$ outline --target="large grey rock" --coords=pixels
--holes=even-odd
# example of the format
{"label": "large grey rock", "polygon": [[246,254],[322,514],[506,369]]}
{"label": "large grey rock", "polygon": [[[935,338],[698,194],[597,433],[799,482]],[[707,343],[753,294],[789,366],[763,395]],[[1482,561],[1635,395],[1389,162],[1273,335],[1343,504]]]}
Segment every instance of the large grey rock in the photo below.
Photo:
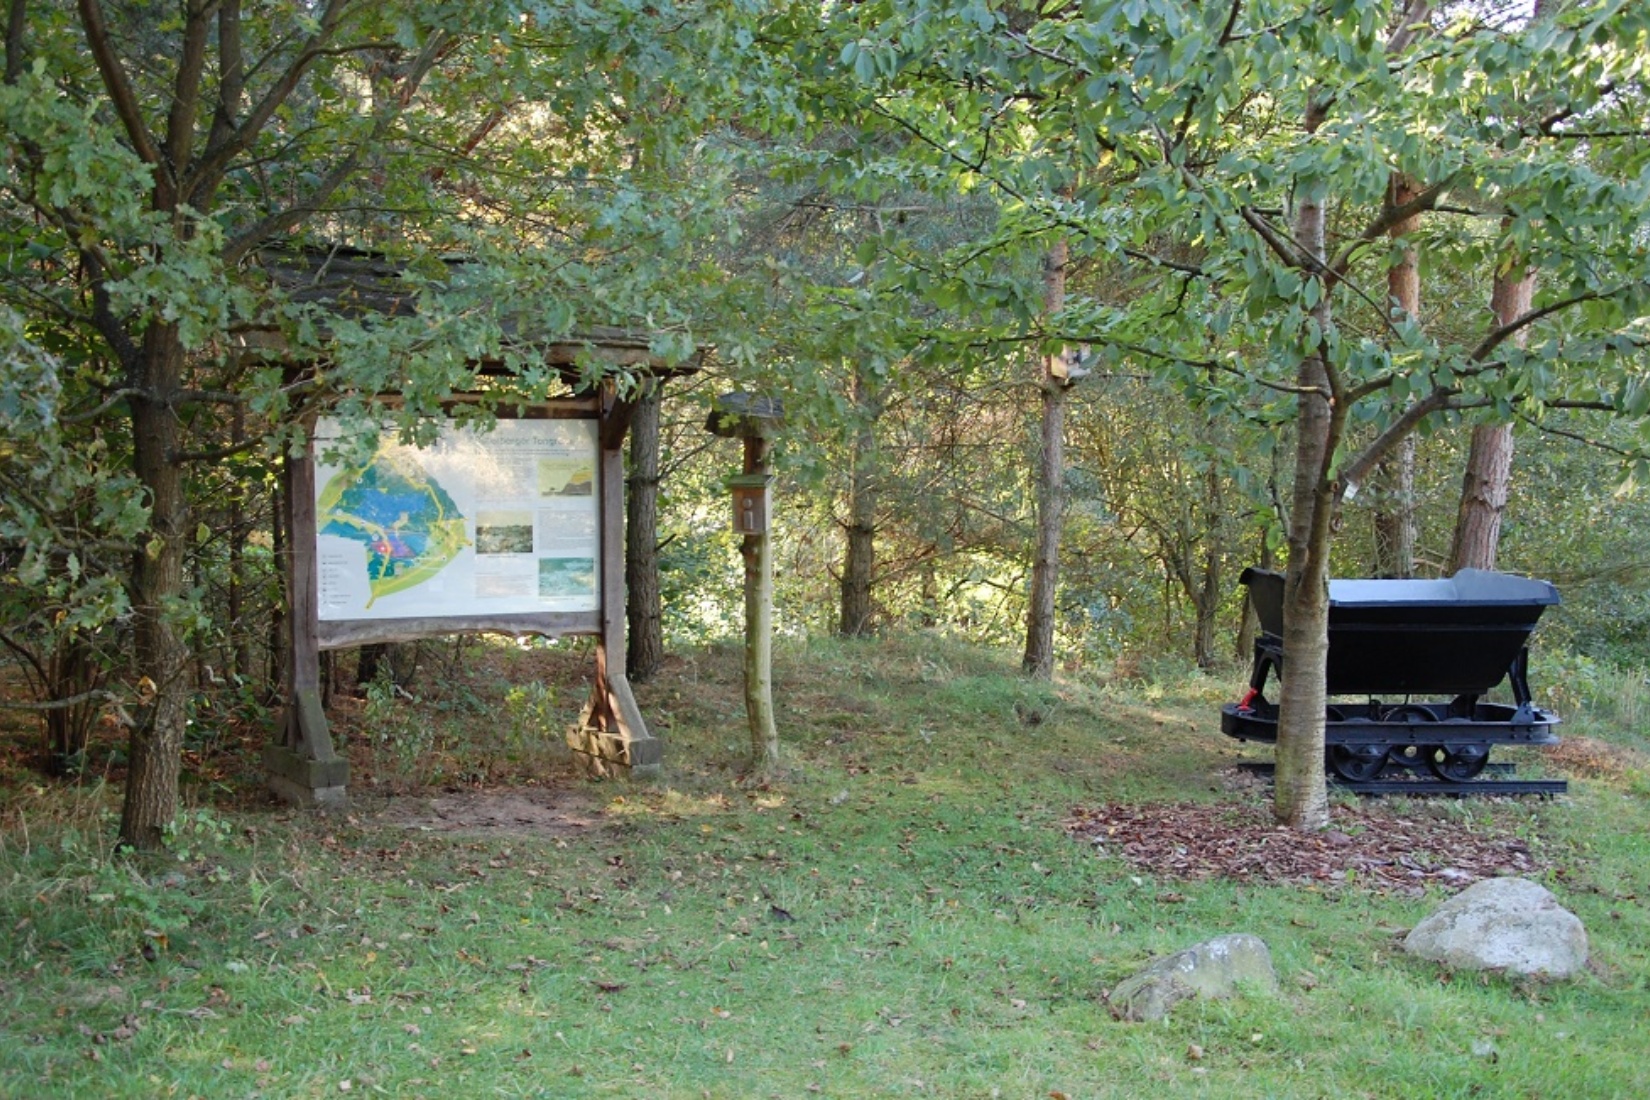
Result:
{"label": "large grey rock", "polygon": [[1452,898],[1416,926],[1405,939],[1404,948],[1411,954],[1458,969],[1497,970],[1522,975],[1568,978],[1582,971],[1588,956],[1587,935],[1580,919],[1562,907],[1547,889],[1524,878],[1508,877],[1480,881]]}
{"label": "large grey rock", "polygon": [[1278,982],[1267,945],[1257,936],[1242,933],[1218,937],[1154,962],[1151,966],[1119,984],[1108,996],[1113,1013],[1123,1020],[1150,1021],[1162,1019],[1177,1003],[1195,996],[1220,998],[1232,996],[1242,984],[1274,992]]}

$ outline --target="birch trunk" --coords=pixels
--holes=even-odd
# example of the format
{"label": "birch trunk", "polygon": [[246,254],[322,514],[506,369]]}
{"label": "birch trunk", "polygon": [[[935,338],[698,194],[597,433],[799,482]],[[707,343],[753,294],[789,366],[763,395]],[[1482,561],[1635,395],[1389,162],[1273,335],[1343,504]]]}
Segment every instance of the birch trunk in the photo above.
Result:
{"label": "birch trunk", "polygon": [[[1320,829],[1329,825],[1328,802],[1324,771],[1330,524],[1334,502],[1328,467],[1339,439],[1344,412],[1334,398],[1330,368],[1320,353],[1304,355],[1298,369],[1298,439],[1288,531],[1289,555],[1285,580],[1283,646],[1286,657],[1281,674],[1278,732],[1275,756],[1274,815],[1278,823],[1299,829]],[[1321,265],[1325,254],[1325,210],[1322,197],[1308,196],[1299,203],[1295,228],[1295,243]],[[1326,334],[1332,321],[1326,286],[1310,314]],[[1313,133],[1323,120],[1323,109],[1315,104],[1308,109],[1306,130]]]}

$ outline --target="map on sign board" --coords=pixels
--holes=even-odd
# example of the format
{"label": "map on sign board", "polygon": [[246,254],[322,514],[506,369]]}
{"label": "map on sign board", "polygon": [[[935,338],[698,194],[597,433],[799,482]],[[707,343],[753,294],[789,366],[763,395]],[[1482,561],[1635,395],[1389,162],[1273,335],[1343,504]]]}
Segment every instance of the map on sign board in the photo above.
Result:
{"label": "map on sign board", "polygon": [[386,431],[365,460],[328,462],[328,452],[342,435],[336,421],[321,420],[316,429],[316,526],[319,616],[322,621],[473,616],[508,613],[591,611],[598,607],[600,535],[595,487],[598,449],[594,420],[500,420],[491,433],[450,426],[426,449],[402,444]]}

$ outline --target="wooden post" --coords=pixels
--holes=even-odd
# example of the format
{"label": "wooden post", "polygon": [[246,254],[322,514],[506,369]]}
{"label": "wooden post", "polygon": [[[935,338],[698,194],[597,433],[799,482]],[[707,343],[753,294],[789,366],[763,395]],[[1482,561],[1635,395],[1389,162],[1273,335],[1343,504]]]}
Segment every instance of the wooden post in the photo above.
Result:
{"label": "wooden post", "polygon": [[[288,540],[286,577],[288,589],[290,635],[287,646],[286,685],[288,703],[275,742],[264,747],[263,759],[270,789],[284,799],[301,805],[335,808],[345,805],[349,762],[335,753],[321,699],[317,623],[317,581],[314,538],[295,537]],[[284,466],[285,500],[288,511],[287,532],[313,532],[315,525],[315,472],[313,455],[306,450],[300,457],[288,457]]]}
{"label": "wooden post", "polygon": [[[744,672],[746,706],[750,732],[753,766],[760,769],[775,768],[779,762],[779,747],[772,700],[772,622],[773,568],[768,524],[763,522],[759,531],[744,534],[741,550],[745,565],[745,607],[746,629]],[[744,476],[751,481],[767,478],[767,439],[747,436],[744,440]]]}
{"label": "wooden post", "polygon": [[705,429],[720,437],[744,440],[744,473],[730,480],[734,510],[733,528],[742,534],[741,553],[745,566],[745,693],[754,769],[773,769],[779,765],[778,737],[773,714],[771,669],[773,572],[769,534],[771,510],[768,494],[769,473],[767,463],[769,438],[784,421],[783,405],[778,400],[737,392],[719,396],[707,421]]}
{"label": "wooden post", "polygon": [[611,385],[603,403],[599,440],[601,448],[598,475],[602,532],[600,571],[600,629],[597,637],[596,674],[591,696],[576,726],[568,733],[568,743],[582,772],[591,777],[622,775],[638,779],[657,779],[662,771],[662,744],[649,733],[628,681],[626,662],[626,596],[624,578],[624,550],[619,519],[623,514],[623,442],[634,406],[611,399]]}

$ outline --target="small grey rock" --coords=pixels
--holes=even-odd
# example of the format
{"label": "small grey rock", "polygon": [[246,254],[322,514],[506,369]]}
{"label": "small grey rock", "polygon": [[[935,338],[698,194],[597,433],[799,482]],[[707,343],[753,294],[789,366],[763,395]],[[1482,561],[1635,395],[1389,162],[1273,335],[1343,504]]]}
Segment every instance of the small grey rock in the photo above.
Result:
{"label": "small grey rock", "polygon": [[1108,996],[1112,1010],[1121,1020],[1152,1021],[1162,1019],[1177,1004],[1192,997],[1222,998],[1231,996],[1244,984],[1268,991],[1276,991],[1278,983],[1267,945],[1257,936],[1241,933],[1218,937],[1154,962],[1151,966],[1119,984]]}

